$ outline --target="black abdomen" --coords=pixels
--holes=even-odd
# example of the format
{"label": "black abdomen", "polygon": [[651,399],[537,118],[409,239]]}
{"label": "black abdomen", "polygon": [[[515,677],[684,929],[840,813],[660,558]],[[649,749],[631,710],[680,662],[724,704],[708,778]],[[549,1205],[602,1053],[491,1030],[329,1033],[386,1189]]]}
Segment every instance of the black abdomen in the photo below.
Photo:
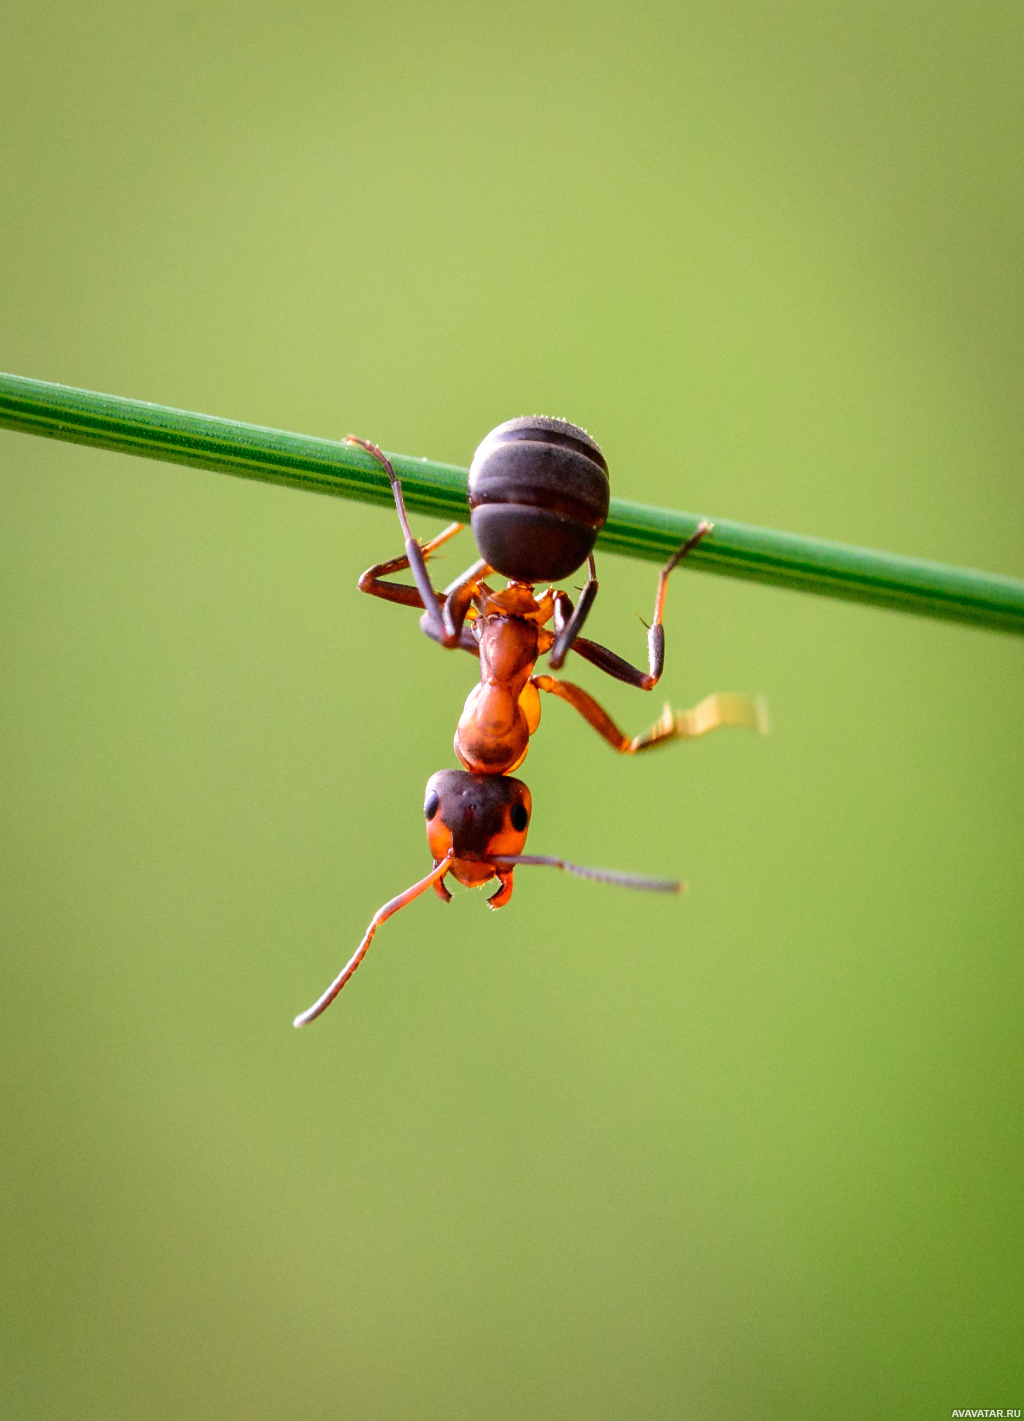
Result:
{"label": "black abdomen", "polygon": [[535,416],[512,419],[492,430],[477,449],[470,471],[469,488],[473,535],[481,554],[496,571],[511,579],[531,583],[561,581],[586,560],[607,517],[609,502],[608,466],[597,444],[584,430],[563,420]]}

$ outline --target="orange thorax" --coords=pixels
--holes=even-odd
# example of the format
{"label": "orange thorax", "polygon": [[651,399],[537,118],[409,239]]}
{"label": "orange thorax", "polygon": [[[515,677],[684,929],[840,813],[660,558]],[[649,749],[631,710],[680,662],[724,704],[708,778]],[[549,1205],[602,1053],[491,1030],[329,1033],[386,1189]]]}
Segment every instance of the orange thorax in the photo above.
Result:
{"label": "orange thorax", "polygon": [[503,592],[481,596],[477,623],[480,653],[480,681],[468,697],[456,731],[454,748],[461,763],[472,773],[505,774],[516,768],[526,756],[530,736],[540,719],[539,696],[529,680],[537,657],[549,648],[553,636],[542,624],[550,618],[553,608],[550,593],[537,603],[529,586],[513,583]]}

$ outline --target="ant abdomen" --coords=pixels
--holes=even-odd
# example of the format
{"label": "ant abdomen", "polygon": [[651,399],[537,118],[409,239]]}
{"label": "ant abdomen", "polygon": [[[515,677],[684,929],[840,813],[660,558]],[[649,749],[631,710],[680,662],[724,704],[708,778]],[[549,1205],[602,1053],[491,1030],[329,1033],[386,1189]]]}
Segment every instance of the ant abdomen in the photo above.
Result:
{"label": "ant abdomen", "polygon": [[470,471],[468,489],[473,535],[481,555],[495,571],[512,580],[533,584],[559,582],[580,567],[589,555],[607,518],[610,494],[607,464],[598,445],[584,430],[564,420],[538,416],[511,419],[490,432],[476,450]]}

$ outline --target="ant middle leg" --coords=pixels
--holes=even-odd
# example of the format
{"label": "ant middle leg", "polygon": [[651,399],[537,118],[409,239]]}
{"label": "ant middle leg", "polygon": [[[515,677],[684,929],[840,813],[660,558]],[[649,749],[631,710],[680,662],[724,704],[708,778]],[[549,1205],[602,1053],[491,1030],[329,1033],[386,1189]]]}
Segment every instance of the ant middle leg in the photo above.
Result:
{"label": "ant middle leg", "polygon": [[610,650],[585,638],[577,636],[574,643],[575,651],[586,660],[617,679],[644,690],[652,690],[663,673],[665,648],[663,618],[669,576],[680,560],[695,548],[713,529],[713,523],[704,519],[694,533],[672,556],[659,575],[653,619],[648,631],[648,672],[644,672]]}
{"label": "ant middle leg", "polygon": [[768,730],[767,710],[762,699],[734,693],[716,693],[707,697],[692,709],[674,712],[667,702],[660,719],[646,731],[634,737],[626,735],[592,696],[577,685],[545,675],[531,677],[531,683],[539,689],[559,697],[575,708],[619,754],[632,755],[670,741],[695,739],[717,728],[733,727],[764,733]]}
{"label": "ant middle leg", "polygon": [[564,591],[556,594],[554,616],[555,640],[550,649],[548,656],[550,666],[556,670],[561,668],[568,652],[576,641],[597,595],[598,587],[594,557],[590,554],[587,560],[588,574],[587,581],[582,590],[579,602],[574,609],[570,597]]}

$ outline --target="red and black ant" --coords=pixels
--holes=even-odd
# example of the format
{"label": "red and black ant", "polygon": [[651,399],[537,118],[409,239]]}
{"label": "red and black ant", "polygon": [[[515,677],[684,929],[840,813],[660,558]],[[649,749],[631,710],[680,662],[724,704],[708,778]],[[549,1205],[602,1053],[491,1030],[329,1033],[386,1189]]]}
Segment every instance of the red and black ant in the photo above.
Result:
{"label": "red and black ant", "polygon": [[[609,511],[608,467],[599,447],[584,430],[560,419],[525,417],[503,423],[486,437],[473,456],[468,489],[472,531],[481,558],[441,594],[432,587],[428,557],[462,528],[457,522],[422,546],[411,533],[400,483],[388,459],[375,444],[349,436],[381,464],[390,481],[405,542],[405,555],[369,568],[358,581],[361,592],[422,610],[421,630],[447,648],[460,648],[480,658],[480,679],[467,698],[453,744],[464,771],[441,770],[428,781],[424,810],[434,866],[430,874],[377,911],[355,955],[320,999],[294,1021],[297,1027],[317,1017],[335,997],[361,961],[379,924],[431,887],[447,902],[446,874],[471,887],[497,877],[500,883],[488,906],[499,909],[510,900],[516,864],[551,866],[619,886],[678,893],[682,884],[584,868],[553,857],[523,855],[532,804],[528,788],[510,775],[524,760],[541,716],[540,691],[570,703],[618,753],[632,755],[676,739],[691,739],[726,725],[761,731],[767,729],[763,703],[746,695],[712,694],[691,710],[674,713],[667,703],[658,722],[637,737],[626,736],[594,698],[576,684],[532,671],[542,654],[559,670],[570,649],[614,678],[648,691],[658,683],[664,666],[663,615],[669,575],[680,560],[713,531],[705,520],[671,557],[659,576],[652,624],[648,629],[648,670],[644,672],[606,648],[579,635],[598,591],[593,548]],[[553,586],[587,562],[588,576],[577,604]],[[384,580],[405,569],[412,569],[415,586]],[[485,579],[494,572],[509,580],[505,590],[494,591]],[[533,589],[546,586],[538,601]]]}

